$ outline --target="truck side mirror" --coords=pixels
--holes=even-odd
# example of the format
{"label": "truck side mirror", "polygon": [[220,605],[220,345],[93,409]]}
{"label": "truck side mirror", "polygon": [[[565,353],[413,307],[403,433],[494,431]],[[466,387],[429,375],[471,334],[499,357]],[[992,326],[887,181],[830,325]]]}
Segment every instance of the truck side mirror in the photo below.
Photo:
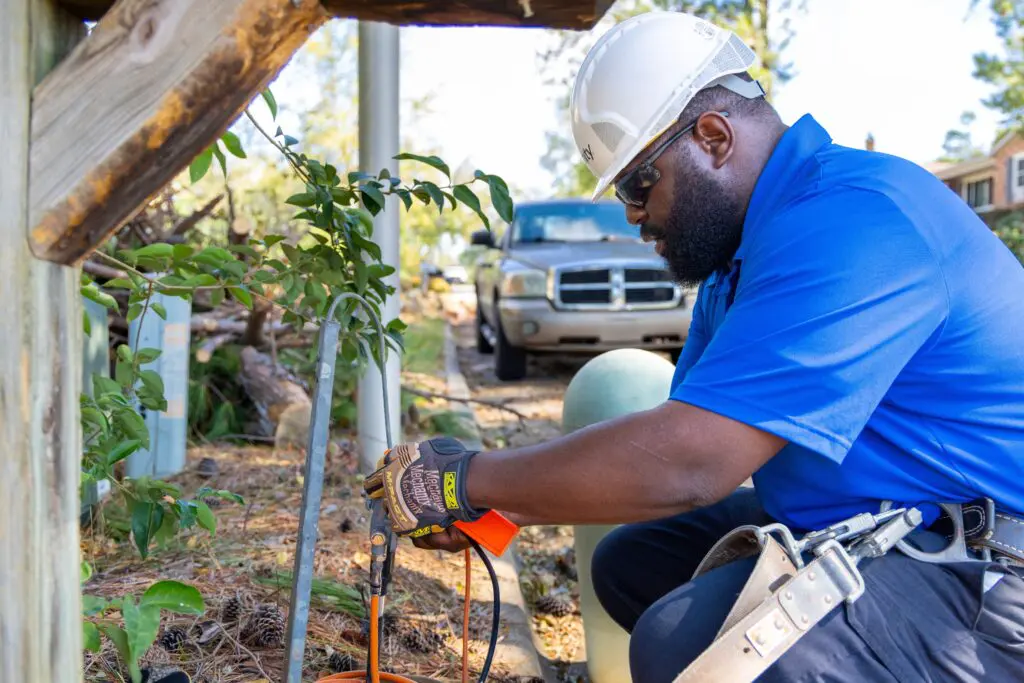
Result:
{"label": "truck side mirror", "polygon": [[493,234],[488,230],[479,230],[472,233],[471,238],[471,244],[474,245],[484,246],[488,248],[494,248],[495,246]]}

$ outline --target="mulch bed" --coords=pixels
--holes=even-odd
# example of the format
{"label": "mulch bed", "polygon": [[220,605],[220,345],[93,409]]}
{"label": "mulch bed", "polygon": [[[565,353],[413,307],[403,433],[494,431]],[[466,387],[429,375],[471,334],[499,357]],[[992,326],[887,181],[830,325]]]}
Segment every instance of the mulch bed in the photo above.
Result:
{"label": "mulch bed", "polygon": [[[246,632],[251,614],[261,605],[274,605],[283,614],[287,613],[302,490],[302,453],[263,447],[209,446],[190,450],[187,470],[174,478],[186,498],[202,486],[226,489],[244,496],[245,505],[224,502],[214,509],[219,524],[215,538],[197,528],[157,549],[144,561],[128,543],[118,544],[90,530],[83,531],[83,558],[94,566],[94,575],[83,588],[84,593],[112,598],[128,594],[141,595],[150,584],[160,579],[175,579],[195,586],[205,598],[206,614],[197,618],[164,613],[159,639],[144,657],[144,665],[176,665],[191,675],[196,683],[228,683],[283,680],[284,638],[275,638],[275,628],[269,628],[270,644]],[[328,456],[314,573],[323,583],[314,592],[304,663],[304,680],[314,681],[339,669],[364,668],[368,633],[361,589],[368,581],[367,513],[362,499],[354,443],[343,439],[332,443]],[[399,543],[394,579],[385,611],[394,618],[385,628],[381,657],[384,668],[445,681],[460,681],[464,566],[462,556],[420,551],[404,541]],[[483,567],[475,562],[470,630],[470,668],[478,672],[487,648],[492,607],[490,586]],[[117,681],[120,668],[113,646],[105,639],[100,654],[85,653],[85,681]],[[159,644],[161,636],[178,627],[181,643],[169,650]],[[196,465],[208,457],[216,465],[213,477],[203,476]],[[237,620],[224,612],[233,597],[244,606]],[[492,669],[491,681],[517,681],[511,672]]]}

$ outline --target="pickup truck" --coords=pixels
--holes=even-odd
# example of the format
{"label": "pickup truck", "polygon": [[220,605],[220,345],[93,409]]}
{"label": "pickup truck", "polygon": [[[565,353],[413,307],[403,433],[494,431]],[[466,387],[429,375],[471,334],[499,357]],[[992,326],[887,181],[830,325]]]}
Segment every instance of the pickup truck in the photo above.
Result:
{"label": "pickup truck", "polygon": [[512,223],[500,234],[485,230],[474,233],[470,243],[486,247],[474,266],[473,282],[476,294],[476,334],[478,351],[494,354],[496,376],[502,380],[518,380],[526,375],[528,354],[544,352],[597,353],[623,347],[668,351],[676,361],[687,336],[697,289],[683,289],[674,282],[664,260],[654,250],[654,246],[640,241],[638,228],[627,223],[622,205],[611,201],[592,202],[583,198],[518,203]]}

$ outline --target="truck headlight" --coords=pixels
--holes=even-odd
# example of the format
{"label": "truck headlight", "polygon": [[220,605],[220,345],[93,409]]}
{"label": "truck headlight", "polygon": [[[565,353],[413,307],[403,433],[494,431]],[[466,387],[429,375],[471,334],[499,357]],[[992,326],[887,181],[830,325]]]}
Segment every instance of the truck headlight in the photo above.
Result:
{"label": "truck headlight", "polygon": [[525,269],[509,273],[503,278],[499,290],[499,296],[510,298],[543,298],[547,296],[547,273],[543,270]]}

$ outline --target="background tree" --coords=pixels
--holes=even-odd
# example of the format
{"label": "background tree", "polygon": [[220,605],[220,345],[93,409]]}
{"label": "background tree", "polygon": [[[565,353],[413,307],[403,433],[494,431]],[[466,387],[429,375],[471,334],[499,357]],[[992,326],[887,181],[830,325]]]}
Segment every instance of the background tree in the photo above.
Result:
{"label": "background tree", "polygon": [[[566,131],[570,131],[568,107],[573,80],[587,52],[597,39],[613,25],[629,17],[651,10],[681,11],[695,14],[736,33],[757,55],[759,63],[750,73],[762,83],[770,100],[777,87],[794,76],[792,64],[784,61],[783,52],[794,35],[787,14],[794,10],[806,11],[806,0],[619,0],[593,30],[586,32],[552,32],[550,45],[538,54],[540,69],[553,93],[559,115],[559,126],[556,131],[547,133],[548,150],[542,161],[542,166],[554,176],[556,196],[589,196],[596,185],[596,180],[580,158]],[[774,34],[768,27],[776,23],[777,17],[783,17],[778,29]]]}

